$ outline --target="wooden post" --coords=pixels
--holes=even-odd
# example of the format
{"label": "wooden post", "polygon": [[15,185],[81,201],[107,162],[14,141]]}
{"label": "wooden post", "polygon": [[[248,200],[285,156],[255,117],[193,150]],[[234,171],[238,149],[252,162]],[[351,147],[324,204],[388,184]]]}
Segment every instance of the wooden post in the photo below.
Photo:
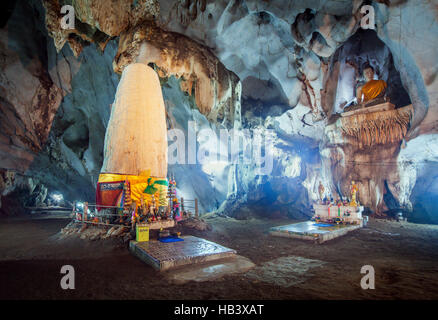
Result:
{"label": "wooden post", "polygon": [[195,216],[198,217],[199,217],[198,206],[198,200],[199,199],[195,198]]}

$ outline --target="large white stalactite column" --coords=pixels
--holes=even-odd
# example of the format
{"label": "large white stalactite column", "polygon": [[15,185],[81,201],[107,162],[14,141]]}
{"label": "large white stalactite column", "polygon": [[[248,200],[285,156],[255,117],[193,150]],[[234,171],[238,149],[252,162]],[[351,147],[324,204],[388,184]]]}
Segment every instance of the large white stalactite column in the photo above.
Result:
{"label": "large white stalactite column", "polygon": [[117,90],[105,136],[104,153],[104,160],[101,173],[111,173],[131,175],[139,175],[143,172],[150,170],[150,176],[162,178],[167,177],[167,131],[165,113],[165,107],[159,79],[155,71],[147,65],[140,63],[135,63],[127,66],[123,72]]}

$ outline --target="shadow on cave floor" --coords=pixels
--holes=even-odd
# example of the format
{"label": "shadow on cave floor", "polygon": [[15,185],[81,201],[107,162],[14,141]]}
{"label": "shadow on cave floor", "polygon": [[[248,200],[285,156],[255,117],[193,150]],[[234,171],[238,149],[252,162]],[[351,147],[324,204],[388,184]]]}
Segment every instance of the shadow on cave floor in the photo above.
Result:
{"label": "shadow on cave floor", "polygon": [[[200,282],[190,282],[181,285],[169,284],[164,276],[130,254],[122,242],[115,240],[88,241],[75,238],[56,240],[55,234],[69,222],[65,219],[35,220],[24,221],[0,220],[0,299],[299,299],[438,299],[438,266],[438,225],[420,225],[371,219],[367,227],[321,245],[294,239],[270,237],[266,232],[270,227],[290,223],[291,219],[257,219],[241,220],[211,216],[205,220],[213,227],[211,231],[182,230],[185,235],[190,234],[208,239],[237,250],[238,254],[251,259],[257,266],[281,257],[291,257],[296,256],[325,262],[322,266],[313,268],[304,281],[289,287],[284,287],[250,279],[243,274],[225,277],[221,280],[215,280],[213,285]],[[76,290],[62,290],[59,285],[61,277],[60,268],[67,263],[75,267]],[[360,270],[363,265],[371,265],[375,268],[376,290],[361,290],[360,285],[361,275]]]}

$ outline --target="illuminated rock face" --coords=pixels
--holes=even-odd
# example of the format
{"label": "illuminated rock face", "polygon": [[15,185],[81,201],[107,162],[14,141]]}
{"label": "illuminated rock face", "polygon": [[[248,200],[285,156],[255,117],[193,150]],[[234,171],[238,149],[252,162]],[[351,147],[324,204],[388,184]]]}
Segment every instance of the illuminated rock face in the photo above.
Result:
{"label": "illuminated rock face", "polygon": [[101,173],[113,173],[137,175],[149,169],[152,177],[167,177],[167,133],[165,113],[165,108],[159,78],[153,69],[144,64],[136,63],[127,66],[124,70],[118,86],[105,137],[104,160]]}
{"label": "illuminated rock face", "polygon": [[[399,206],[421,207],[437,223],[435,205],[438,201],[438,178],[436,174],[438,159],[438,70],[435,66],[438,36],[437,12],[431,0],[398,1],[389,5],[373,0],[376,15],[377,35],[384,48],[345,45],[358,28],[361,1],[334,0],[292,1],[285,6],[285,1],[207,1],[174,1],[160,0],[68,1],[75,7],[76,29],[65,30],[60,27],[60,8],[67,1],[49,0],[19,0],[5,27],[0,30],[2,77],[0,128],[2,148],[0,168],[22,170],[32,164],[25,175],[40,179],[27,188],[33,191],[35,183],[61,191],[68,200],[81,199],[91,201],[102,164],[103,139],[110,112],[109,108],[118,80],[112,70],[120,73],[133,62],[154,63],[160,76],[167,84],[163,87],[170,122],[182,130],[190,119],[204,126],[222,125],[230,129],[242,121],[244,127],[274,128],[278,133],[274,174],[262,180],[249,167],[215,168],[215,185],[201,167],[170,166],[186,199],[198,197],[202,213],[222,203],[228,193],[231,204],[259,203],[263,200],[279,202],[292,213],[298,206],[303,213],[310,213],[309,204],[318,198],[317,190],[320,179],[329,193],[348,195],[351,179],[359,184],[358,200],[363,204],[381,212]],[[342,130],[329,130],[326,121],[315,122],[311,110],[322,109],[327,116],[342,111],[342,100],[349,101],[353,94],[348,84],[355,82],[355,69],[342,64],[346,56],[337,52],[343,45],[348,55],[372,60],[385,69],[393,55],[394,65],[383,78],[394,93],[389,99],[399,108],[411,103],[415,112],[402,149],[395,132],[376,136],[374,128],[379,121],[367,122],[362,149],[357,142],[357,129],[342,137]],[[6,204],[5,193],[14,198],[13,186],[21,186],[21,179],[11,179],[7,171],[0,180],[4,209]],[[390,138],[391,143],[365,146],[376,137]],[[397,104],[403,89],[411,102]],[[113,156],[124,162],[127,157],[115,151]],[[401,74],[397,85],[391,75],[396,71]],[[34,152],[43,148],[34,162]],[[43,92],[56,92],[54,98]],[[385,124],[383,132],[393,127]],[[277,210],[270,204],[271,212]],[[229,175],[230,184],[224,179]]]}

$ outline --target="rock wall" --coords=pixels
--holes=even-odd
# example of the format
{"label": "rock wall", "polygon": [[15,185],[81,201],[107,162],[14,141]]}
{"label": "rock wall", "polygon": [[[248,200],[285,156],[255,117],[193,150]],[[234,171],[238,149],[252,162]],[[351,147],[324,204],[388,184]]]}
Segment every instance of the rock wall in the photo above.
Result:
{"label": "rock wall", "polygon": [[227,70],[221,62],[211,53],[209,49],[183,36],[162,30],[150,22],[145,22],[139,26],[122,33],[120,37],[118,52],[114,60],[114,71],[120,73],[126,65],[136,62],[155,65],[160,77],[167,78],[172,75],[182,79],[180,86],[182,91],[194,96],[197,108],[212,122],[219,122],[227,127],[233,127],[235,121],[240,122],[240,114],[239,105],[236,101],[239,96],[239,81],[235,74]]}
{"label": "rock wall", "polygon": [[[104,1],[34,0],[18,1],[0,33],[1,99],[1,169],[31,178],[50,192],[59,190],[72,199],[92,200],[98,172],[102,162],[103,139],[120,73],[127,64],[137,62],[148,64],[158,72],[163,90],[169,128],[178,128],[187,134],[189,119],[199,129],[249,129],[253,132],[259,131],[272,138],[273,168],[269,175],[256,175],[255,164],[214,163],[210,165],[191,165],[173,164],[168,167],[179,183],[180,192],[187,198],[199,197],[203,211],[214,210],[243,217],[255,212],[303,217],[309,214],[310,205],[317,197],[317,186],[321,180],[332,195],[347,195],[351,179],[359,183],[359,200],[377,214],[401,209],[411,212],[412,220],[438,222],[432,204],[438,200],[437,159],[437,38],[438,31],[436,4],[425,0],[393,1],[372,1],[376,16],[376,32],[381,45],[369,48],[351,45],[358,33],[362,1],[264,1],[248,0],[216,1],[126,0]],[[380,75],[391,84],[391,98],[399,108],[407,101],[412,104],[413,116],[404,139],[363,148],[333,124],[351,94],[348,83],[353,81],[364,59],[377,66]],[[60,29],[60,6],[70,3],[76,11],[75,30]],[[346,66],[345,58],[356,56],[356,66]],[[209,145],[205,139],[197,138],[198,147]],[[31,187],[19,187],[28,193]]]}
{"label": "rock wall", "polygon": [[35,11],[33,6],[19,3],[15,7],[7,25],[0,30],[0,47],[1,55],[0,66],[1,88],[0,94],[1,112],[0,116],[1,130],[0,152],[3,160],[2,167],[6,169],[17,170],[28,167],[37,153],[41,151],[48,137],[54,116],[62,99],[62,91],[53,81],[48,71],[48,53],[46,45],[45,30],[43,26],[32,18]]}
{"label": "rock wall", "polygon": [[[436,92],[436,59],[432,58],[437,52],[436,39],[436,12],[432,3],[425,1],[410,1],[404,2],[394,1],[390,6],[375,3],[377,35],[384,44],[385,50],[370,50],[370,41],[360,47],[382,78],[388,82],[391,101],[399,108],[412,102],[413,112],[404,140],[399,138],[387,143],[377,143],[363,149],[357,141],[351,141],[346,135],[339,136],[339,127],[329,125],[326,129],[326,136],[321,151],[325,165],[332,169],[332,180],[328,182],[336,195],[349,195],[349,182],[354,179],[359,185],[359,200],[376,213],[392,214],[402,210],[414,221],[438,222],[437,218],[429,204],[437,200],[436,187],[437,181],[434,173],[438,168],[435,148],[431,147],[436,141],[436,112],[437,105]],[[392,131],[382,135],[385,140],[395,132],[399,126],[396,121],[388,128]],[[361,54],[356,52],[352,55],[356,60],[361,58]],[[338,51],[347,55],[341,46]],[[341,57],[335,54],[333,62]],[[402,126],[401,132],[407,128]],[[426,174],[425,168],[430,171]]]}
{"label": "rock wall", "polygon": [[[0,49],[3,63],[1,86],[2,115],[1,120],[1,168],[8,174],[18,179],[8,179],[10,186],[1,190],[3,203],[16,203],[15,199],[20,199],[16,206],[43,204],[50,199],[46,195],[55,192],[62,193],[67,200],[93,200],[95,184],[102,164],[103,141],[118,78],[112,71],[112,62],[117,48],[116,41],[110,41],[104,53],[100,52],[94,43],[86,47],[77,59],[67,45],[57,54],[52,38],[47,34],[44,21],[45,13],[42,4],[38,1],[17,1],[11,15],[4,28],[0,30],[2,42]],[[32,183],[20,183],[21,179]],[[35,201],[37,196],[43,201]],[[3,208],[6,214],[9,208]]]}
{"label": "rock wall", "polygon": [[[186,199],[199,199],[199,212],[208,212],[216,210],[227,197],[227,182],[229,166],[218,162],[211,163],[211,165],[203,165],[199,163],[188,164],[188,156],[186,152],[184,163],[174,162],[169,162],[168,171],[169,176],[175,177],[177,184],[177,193],[182,197]],[[179,130],[183,135],[183,139],[187,139],[189,130],[197,131],[208,130],[213,133],[218,135],[219,130],[226,128],[220,123],[214,123],[209,121],[206,116],[197,109],[195,99],[191,96],[181,90],[181,86],[182,78],[177,79],[175,76],[170,76],[162,89],[168,117],[168,128],[175,130]],[[197,149],[201,148],[208,147],[208,140],[204,140],[199,136],[196,140]],[[168,136],[170,146],[172,143],[173,136]],[[169,154],[172,153],[173,149],[169,149]],[[190,123],[193,127],[188,127]],[[188,142],[186,145],[188,149]]]}
{"label": "rock wall", "polygon": [[395,194],[415,210],[411,214],[413,220],[437,223],[438,218],[432,204],[438,201],[437,187],[438,183],[436,173],[438,169],[437,156],[438,104],[438,69],[436,57],[438,50],[437,35],[438,31],[436,3],[432,1],[423,1],[416,0],[407,2],[397,1],[388,8],[380,4],[376,5],[378,19],[377,23],[379,36],[391,50],[394,56],[394,63],[400,73],[403,84],[408,92],[413,104],[415,111],[411,129],[406,140],[406,144],[397,157],[398,169],[400,177],[400,186]]}

